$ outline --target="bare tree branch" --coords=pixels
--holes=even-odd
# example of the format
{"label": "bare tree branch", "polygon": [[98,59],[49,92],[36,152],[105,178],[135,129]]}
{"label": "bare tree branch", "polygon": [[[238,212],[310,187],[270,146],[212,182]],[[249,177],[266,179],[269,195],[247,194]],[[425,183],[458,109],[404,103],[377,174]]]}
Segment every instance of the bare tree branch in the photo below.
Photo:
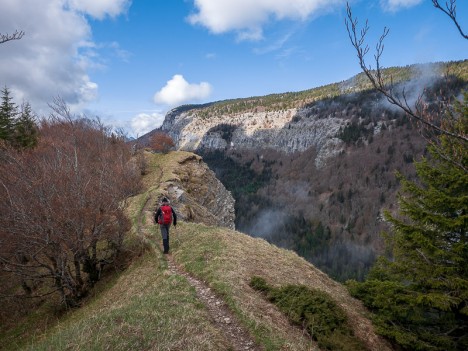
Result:
{"label": "bare tree branch", "polygon": [[22,38],[25,34],[25,32],[16,30],[13,34],[4,34],[0,33],[0,44],[13,40],[18,40]]}
{"label": "bare tree branch", "polygon": [[[28,296],[45,293],[49,288],[59,292],[63,302],[68,306],[74,306],[87,290],[99,280],[102,268],[117,257],[130,224],[123,212],[122,201],[138,189],[139,177],[132,162],[129,147],[121,140],[111,137],[99,120],[93,121],[83,118],[75,118],[62,99],[57,99],[53,116],[41,123],[41,138],[36,149],[25,152],[10,149],[3,151],[8,162],[0,162],[0,270],[10,277],[17,277],[16,288],[22,287]],[[0,289],[0,293],[9,295],[9,290]]]}
{"label": "bare tree branch", "polygon": [[356,50],[360,66],[363,71],[370,81],[374,88],[385,96],[388,102],[399,107],[410,117],[414,119],[430,130],[447,135],[451,137],[456,138],[464,142],[468,142],[468,136],[464,133],[455,133],[449,128],[445,128],[433,122],[430,116],[425,115],[424,107],[422,96],[418,98],[414,108],[409,105],[404,89],[401,96],[395,93],[393,81],[390,76],[390,83],[387,83],[383,73],[380,61],[384,50],[384,41],[390,30],[386,26],[376,46],[376,53],[373,55],[377,66],[375,70],[365,62],[365,57],[369,51],[369,47],[365,42],[365,38],[369,29],[368,20],[360,31],[358,29],[358,22],[357,18],[353,18],[352,12],[348,3],[347,5],[347,17],[345,21],[346,26],[351,43]]}
{"label": "bare tree branch", "polygon": [[445,13],[454,23],[463,38],[468,39],[468,35],[464,33],[456,17],[456,0],[450,0],[449,2],[445,1],[445,8],[441,6],[438,0],[433,0],[433,6]]}

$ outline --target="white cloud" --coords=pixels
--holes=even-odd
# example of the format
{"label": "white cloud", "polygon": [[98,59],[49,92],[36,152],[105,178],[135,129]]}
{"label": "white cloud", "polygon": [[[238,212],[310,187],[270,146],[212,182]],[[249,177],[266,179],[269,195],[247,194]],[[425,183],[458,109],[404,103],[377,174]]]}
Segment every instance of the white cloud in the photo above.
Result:
{"label": "white cloud", "polygon": [[132,118],[131,125],[134,137],[141,136],[161,126],[165,118],[164,114],[160,113],[153,113],[149,114],[145,113],[141,113]]}
{"label": "white cloud", "polygon": [[389,11],[393,12],[398,11],[398,10],[415,6],[422,2],[422,0],[381,0],[382,7],[386,10]]}
{"label": "white cloud", "polygon": [[98,19],[102,19],[107,16],[115,17],[125,12],[129,7],[131,3],[131,0],[68,0],[70,8],[76,11],[84,13]]}
{"label": "white cloud", "polygon": [[272,17],[277,20],[289,19],[296,20],[304,20],[323,11],[328,11],[336,5],[340,4],[344,4],[347,0],[258,0],[254,1],[248,0],[195,0],[195,5],[198,12],[188,17],[189,22],[193,24],[199,24],[206,27],[213,33],[218,34],[233,31],[238,32],[238,40],[257,40],[262,38],[263,34],[263,27]]}
{"label": "white cloud", "polygon": [[[96,44],[92,42],[92,35],[90,26],[83,13],[99,18],[106,16],[116,16],[124,11],[130,2],[121,0],[89,1],[83,1],[78,9],[78,1],[66,0],[2,0],[0,19],[2,33],[12,33],[16,30],[23,30],[26,34],[21,40],[13,41],[0,45],[0,85],[11,89],[16,99],[24,99],[30,102],[34,110],[40,114],[45,114],[48,110],[47,103],[51,102],[55,96],[60,96],[75,109],[83,107],[88,103],[96,98],[98,94],[98,85],[89,77],[88,70],[102,66],[95,50]],[[99,3],[95,8],[92,3]]]}
{"label": "white cloud", "polygon": [[202,82],[198,84],[191,84],[186,81],[182,75],[176,74],[166,84],[162,89],[155,93],[154,98],[154,102],[172,106],[180,105],[187,102],[201,100],[207,98],[211,94],[212,88],[210,84],[206,82]]}

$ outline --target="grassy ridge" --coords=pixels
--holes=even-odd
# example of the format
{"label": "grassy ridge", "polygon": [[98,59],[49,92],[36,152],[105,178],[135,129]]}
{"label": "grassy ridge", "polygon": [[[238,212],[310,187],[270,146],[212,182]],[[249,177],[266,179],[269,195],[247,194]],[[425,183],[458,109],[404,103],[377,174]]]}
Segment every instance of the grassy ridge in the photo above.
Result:
{"label": "grassy ridge", "polygon": [[[115,273],[99,283],[94,292],[80,308],[57,317],[51,309],[43,308],[38,310],[19,324],[17,329],[8,331],[0,336],[0,349],[5,350],[212,350],[230,350],[225,335],[211,324],[209,315],[203,304],[197,299],[195,290],[184,277],[172,274],[167,268],[166,260],[159,250],[160,238],[155,226],[140,219],[146,210],[144,203],[149,199],[150,203],[163,191],[168,182],[177,182],[177,167],[181,167],[180,162],[188,153],[174,153],[169,155],[149,155],[150,172],[145,179],[145,192],[128,200],[129,215],[134,225],[126,241],[129,248],[135,250],[133,260],[126,270]],[[248,285],[252,276],[263,276],[272,287],[287,284],[303,284],[327,293],[346,311],[356,333],[366,344],[369,349],[385,350],[386,346],[373,332],[371,324],[364,316],[365,312],[360,303],[350,297],[344,288],[291,251],[280,249],[264,241],[228,229],[192,223],[181,222],[172,233],[171,244],[174,260],[192,275],[205,282],[229,305],[240,321],[265,350],[307,350],[319,348],[297,328],[291,325],[287,317]]]}
{"label": "grassy ridge", "polygon": [[[173,110],[177,112],[184,112],[190,110],[197,110],[197,114],[203,118],[208,118],[215,115],[254,112],[260,109],[267,111],[273,111],[294,108],[299,108],[318,100],[336,97],[346,93],[350,93],[373,89],[372,85],[364,73],[360,73],[347,80],[339,83],[334,83],[297,92],[287,92],[268,95],[234,99],[219,101],[201,105],[183,105]],[[418,77],[431,71],[434,76],[447,74],[455,76],[465,81],[468,81],[468,60],[462,61],[433,63],[421,64],[415,64],[402,67],[394,67],[386,68],[381,71],[387,82],[391,80],[396,84]]]}
{"label": "grassy ridge", "polygon": [[248,285],[253,276],[263,276],[271,286],[281,286],[287,284],[301,284],[326,293],[345,311],[352,323],[351,327],[355,333],[366,345],[370,349],[386,350],[388,346],[374,335],[372,324],[364,317],[366,312],[358,301],[351,298],[344,287],[331,279],[293,252],[278,248],[261,239],[257,239],[231,230],[190,223],[181,223],[173,237],[173,250],[175,259],[189,272],[207,282],[223,298],[256,338],[258,342],[268,350],[310,350],[312,343],[296,328],[292,327],[286,316],[270,303],[264,301],[263,297]]}
{"label": "grassy ridge", "polygon": [[195,292],[185,279],[179,276],[168,275],[162,259],[153,252],[148,252],[136,262],[96,299],[84,307],[70,314],[47,334],[30,342],[21,349],[28,350],[145,350],[149,349],[162,350],[221,350],[226,348],[226,340],[209,324],[206,312],[195,296]]}

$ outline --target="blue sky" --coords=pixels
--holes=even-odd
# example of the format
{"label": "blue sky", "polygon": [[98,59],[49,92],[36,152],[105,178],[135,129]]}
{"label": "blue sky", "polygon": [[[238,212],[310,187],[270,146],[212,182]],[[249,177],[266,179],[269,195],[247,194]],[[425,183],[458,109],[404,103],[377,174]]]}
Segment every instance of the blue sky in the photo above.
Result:
{"label": "blue sky", "polygon": [[[20,40],[0,45],[0,85],[11,89],[18,103],[27,99],[39,115],[46,117],[50,110],[47,104],[60,95],[75,112],[99,116],[105,123],[125,129],[129,135],[138,136],[160,125],[167,111],[178,105],[303,90],[347,79],[360,72],[355,53],[349,41],[344,23],[347,1],[338,0],[40,0],[0,0],[0,33],[12,33],[16,30],[24,30],[27,34]],[[350,5],[362,24],[368,18],[370,27],[368,42],[372,50],[385,25],[390,28],[382,61],[385,67],[437,61],[460,60],[468,57],[468,43],[459,34],[447,16],[433,7],[431,0],[351,0]],[[459,22],[468,32],[468,0],[457,0]]]}

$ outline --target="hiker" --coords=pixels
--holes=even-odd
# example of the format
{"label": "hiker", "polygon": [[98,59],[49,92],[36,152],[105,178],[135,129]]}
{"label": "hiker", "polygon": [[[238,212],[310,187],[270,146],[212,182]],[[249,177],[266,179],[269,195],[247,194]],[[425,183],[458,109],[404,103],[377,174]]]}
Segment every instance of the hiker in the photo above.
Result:
{"label": "hiker", "polygon": [[172,223],[176,228],[177,222],[177,217],[174,209],[170,206],[169,201],[165,196],[162,200],[161,205],[155,213],[154,219],[156,223],[160,224],[161,236],[162,234],[164,254],[169,254],[169,229]]}

